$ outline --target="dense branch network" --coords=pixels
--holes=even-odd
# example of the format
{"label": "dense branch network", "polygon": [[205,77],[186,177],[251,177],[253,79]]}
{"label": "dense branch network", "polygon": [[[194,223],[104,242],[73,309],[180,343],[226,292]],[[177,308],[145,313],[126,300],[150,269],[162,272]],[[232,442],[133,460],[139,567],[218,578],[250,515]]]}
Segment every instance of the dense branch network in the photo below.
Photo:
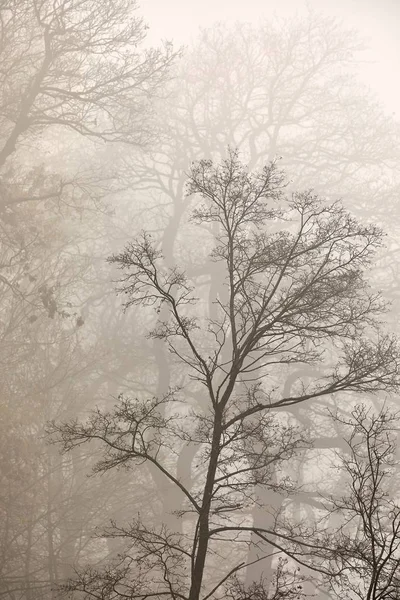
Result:
{"label": "dense branch network", "polygon": [[[326,575],[339,576],[345,567],[329,562],[334,549],[327,542],[313,539],[310,532],[300,527],[287,530],[279,523],[279,514],[272,529],[255,528],[246,522],[246,510],[257,502],[257,485],[291,494],[296,487],[290,479],[273,480],[271,468],[278,469],[310,441],[276,410],[339,392],[372,393],[399,389],[399,353],[396,339],[381,330],[379,320],[386,307],[379,294],[370,290],[364,275],[383,239],[378,227],[361,225],[338,203],[328,204],[311,191],[288,194],[284,175],[273,161],[258,172],[249,173],[235,150],[231,150],[219,166],[207,159],[194,164],[189,175],[188,192],[196,206],[193,212],[193,222],[207,228],[215,243],[210,259],[222,266],[225,276],[222,290],[215,299],[217,314],[209,320],[202,310],[196,282],[177,267],[166,267],[156,241],[146,232],[109,260],[121,270],[120,291],[126,295],[125,309],[139,305],[161,317],[149,335],[165,341],[178,362],[206,393],[203,405],[188,411],[183,390],[174,390],[163,399],[120,399],[112,412],[96,411],[87,423],[54,424],[52,430],[66,451],[90,440],[99,440],[106,453],[95,469],[99,473],[115,467],[146,462],[179,488],[186,500],[180,515],[191,524],[174,544],[167,544],[171,562],[155,546],[160,533],[149,529],[139,534],[137,523],[127,537],[134,537],[128,568],[121,576],[125,581],[128,571],[136,584],[129,598],[166,597],[194,599],[216,597],[246,564],[240,560],[222,573],[209,567],[209,556],[224,555],[234,540],[237,547],[248,543],[250,533],[255,533],[266,551],[285,553],[289,558]],[[199,468],[196,485],[177,479],[167,458],[185,444],[195,445]],[[278,382],[280,374],[292,364],[315,366],[320,374],[298,382],[288,397]],[[143,544],[151,538],[154,550],[142,554]],[[124,597],[123,591],[114,594],[93,596],[100,598]],[[321,559],[311,565],[316,555]]]}

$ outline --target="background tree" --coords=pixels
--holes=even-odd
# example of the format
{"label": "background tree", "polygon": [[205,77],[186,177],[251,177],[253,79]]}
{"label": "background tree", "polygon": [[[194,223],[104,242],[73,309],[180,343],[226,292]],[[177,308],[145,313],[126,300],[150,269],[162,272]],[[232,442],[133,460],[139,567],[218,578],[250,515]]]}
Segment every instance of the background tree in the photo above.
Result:
{"label": "background tree", "polygon": [[104,491],[98,483],[88,483],[82,468],[91,458],[74,452],[66,461],[44,443],[44,425],[47,417],[80,413],[93,396],[110,389],[105,373],[111,370],[106,343],[96,332],[93,318],[100,298],[108,293],[104,286],[98,295],[102,273],[98,265],[111,249],[106,242],[105,223],[111,212],[104,199],[115,189],[112,169],[108,169],[105,142],[124,143],[141,149],[154,140],[154,99],[161,91],[174,56],[171,48],[140,50],[147,28],[136,14],[136,2],[129,0],[102,2],[76,0],[5,0],[0,3],[0,126],[0,247],[1,427],[4,437],[1,452],[3,470],[0,509],[4,522],[1,527],[0,594],[13,600],[52,597],[51,586],[72,573],[72,565],[94,550],[90,533],[102,520],[101,514],[112,515],[126,500],[127,490],[132,491],[131,483],[122,484],[119,497],[112,483]]}

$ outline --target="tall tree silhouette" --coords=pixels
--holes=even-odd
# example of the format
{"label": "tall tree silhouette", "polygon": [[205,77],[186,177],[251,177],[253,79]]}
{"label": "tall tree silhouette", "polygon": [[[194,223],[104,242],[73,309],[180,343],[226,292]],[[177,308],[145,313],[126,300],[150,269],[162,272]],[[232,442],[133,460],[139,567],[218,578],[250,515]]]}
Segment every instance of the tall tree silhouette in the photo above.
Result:
{"label": "tall tree silhouette", "polygon": [[[397,340],[380,329],[379,320],[386,307],[379,294],[370,290],[364,275],[382,241],[382,232],[374,225],[361,225],[337,202],[331,205],[310,191],[285,194],[286,179],[274,162],[267,163],[260,171],[249,172],[234,150],[229,150],[227,159],[218,165],[207,159],[192,165],[187,191],[193,198],[192,220],[207,230],[211,261],[221,266],[223,292],[214,296],[215,311],[211,318],[205,311],[195,283],[179,266],[166,267],[157,242],[146,232],[109,260],[122,270],[120,292],[126,295],[125,307],[140,306],[161,315],[148,336],[165,341],[177,364],[201,391],[198,404],[188,401],[185,390],[173,390],[161,397],[121,398],[112,411],[95,410],[87,422],[74,421],[50,427],[66,452],[91,440],[100,440],[105,453],[94,469],[100,472],[147,463],[183,493],[185,501],[179,512],[186,525],[181,532],[148,526],[139,518],[128,527],[109,529],[107,536],[125,536],[133,543],[116,568],[102,574],[90,570],[68,588],[105,596],[111,581],[116,596],[129,593],[141,598],[170,596],[192,600],[215,596],[230,577],[247,564],[232,557],[232,545],[246,547],[257,539],[258,550],[266,556],[277,549],[306,564],[301,539],[291,536],[297,548],[287,551],[276,514],[273,526],[267,528],[254,523],[245,524],[247,510],[261,501],[256,491],[261,488],[291,492],[294,486],[286,479],[275,480],[270,471],[288,461],[308,442],[290,422],[285,423],[281,412],[292,406],[340,392],[369,393],[399,389],[399,356]],[[189,480],[178,478],[170,456],[184,445],[195,448],[197,467]],[[279,382],[288,365],[319,365],[319,376],[298,379],[287,396]],[[218,553],[221,563],[214,566],[210,559]]]}

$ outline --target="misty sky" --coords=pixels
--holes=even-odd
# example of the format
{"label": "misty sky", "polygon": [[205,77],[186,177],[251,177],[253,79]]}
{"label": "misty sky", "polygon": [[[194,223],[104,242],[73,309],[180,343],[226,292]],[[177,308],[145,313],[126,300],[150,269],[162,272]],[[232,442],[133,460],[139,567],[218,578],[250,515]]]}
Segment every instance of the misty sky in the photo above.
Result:
{"label": "misty sky", "polygon": [[189,43],[195,35],[199,26],[206,27],[217,21],[229,21],[242,20],[256,23],[274,13],[278,15],[291,15],[304,12],[307,5],[314,9],[337,16],[343,20],[344,24],[359,30],[371,47],[371,51],[364,56],[369,61],[363,68],[361,76],[377,93],[389,111],[400,114],[400,82],[399,78],[400,58],[400,0],[309,0],[307,4],[299,0],[140,0],[140,11],[150,26],[149,37],[150,41],[155,44],[161,39],[172,39],[179,44]]}

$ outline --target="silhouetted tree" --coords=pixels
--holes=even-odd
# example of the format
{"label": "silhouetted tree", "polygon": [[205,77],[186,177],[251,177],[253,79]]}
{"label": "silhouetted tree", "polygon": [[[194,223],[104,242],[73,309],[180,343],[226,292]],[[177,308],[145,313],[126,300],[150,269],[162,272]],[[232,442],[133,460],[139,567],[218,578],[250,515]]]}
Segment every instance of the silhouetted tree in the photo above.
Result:
{"label": "silhouetted tree", "polygon": [[375,414],[363,404],[355,408],[348,417],[334,414],[334,419],[350,431],[345,438],[348,451],[340,455],[338,468],[344,471],[347,480],[342,497],[331,497],[327,506],[328,510],[339,514],[342,524],[331,540],[336,550],[336,566],[341,569],[342,575],[337,582],[333,579],[330,583],[338,598],[357,598],[369,600],[400,599],[400,505],[398,499],[399,465],[396,435],[399,429],[399,414],[391,412],[386,408]]}
{"label": "silhouetted tree", "polygon": [[[189,245],[187,217],[189,207],[183,193],[187,171],[191,162],[207,156],[218,160],[225,155],[227,145],[237,146],[251,169],[279,154],[294,190],[311,187],[332,201],[342,196],[344,204],[361,220],[372,217],[389,233],[388,250],[380,255],[373,268],[379,284],[393,300],[392,325],[396,328],[397,286],[397,207],[399,159],[398,124],[379,104],[373,94],[358,78],[359,51],[363,45],[356,32],[348,29],[335,18],[311,12],[304,18],[273,19],[255,24],[237,23],[231,26],[221,23],[201,31],[176,65],[176,76],[170,83],[171,94],[160,108],[160,125],[166,134],[155,151],[148,155],[127,155],[120,177],[130,186],[137,202],[149,202],[149,230],[163,230],[160,242],[166,264],[179,264],[185,267],[188,274],[201,273],[204,280],[211,278],[210,286],[201,288],[208,297],[208,314],[213,315],[213,300],[221,291],[221,275],[218,269],[206,264],[203,243]],[[336,446],[342,442],[335,432],[324,434],[332,425],[321,406],[338,400],[324,398],[306,411],[299,405],[292,407],[291,412],[301,425],[322,436],[316,444]],[[178,375],[162,346],[154,340],[154,364],[158,371],[158,393],[165,393],[168,382]],[[247,577],[249,584],[262,576],[271,579],[269,560],[258,561],[255,543],[250,551]],[[285,394],[291,394],[291,386],[310,372],[315,377],[315,368],[297,365],[284,375],[286,383]],[[292,510],[306,510],[311,521],[318,500],[303,494],[292,498]],[[177,464],[179,476],[184,477],[191,471],[194,459],[194,448],[183,451]],[[279,494],[260,488],[263,503],[277,508],[286,502]],[[296,481],[306,481],[310,452],[303,451],[303,460],[297,463]],[[162,492],[167,512],[184,499],[177,488],[175,494]],[[253,522],[267,527],[269,517],[255,505],[253,512]]]}
{"label": "silhouetted tree", "polygon": [[[194,164],[189,175],[188,194],[193,197],[192,220],[207,231],[211,260],[218,268],[223,288],[214,298],[215,313],[210,318],[196,292],[196,282],[176,266],[165,266],[156,240],[146,232],[109,260],[123,271],[120,292],[126,295],[125,308],[140,306],[161,316],[148,336],[164,341],[187,378],[184,388],[150,399],[142,395],[134,399],[121,396],[113,411],[96,410],[86,422],[74,421],[50,427],[65,452],[92,440],[100,440],[105,453],[94,469],[99,472],[147,463],[183,493],[186,502],[179,508],[184,524],[182,532],[146,525],[140,517],[127,526],[112,526],[105,536],[123,536],[131,545],[118,564],[102,573],[91,568],[65,588],[100,598],[167,596],[192,600],[217,597],[228,580],[247,565],[236,553],[250,543],[249,534],[255,536],[262,556],[281,551],[306,565],[311,543],[291,536],[296,548],[291,551],[276,514],[274,526],[265,529],[246,520],[247,510],[259,501],[256,490],[263,487],[289,493],[296,488],[288,478],[271,478],[271,467],[278,470],[308,444],[301,432],[293,426],[285,408],[339,392],[374,393],[399,389],[399,354],[396,339],[383,332],[378,322],[386,307],[379,294],[371,291],[364,276],[383,237],[378,227],[361,225],[337,202],[330,205],[311,191],[285,194],[285,176],[272,161],[258,171],[249,173],[234,150],[229,151],[228,158],[218,165],[207,159]],[[286,396],[281,375],[293,364],[319,366],[319,376],[299,379]],[[196,467],[186,480],[176,477],[173,456],[183,447],[195,448]],[[188,401],[184,390],[190,380],[200,392],[198,404]]]}

